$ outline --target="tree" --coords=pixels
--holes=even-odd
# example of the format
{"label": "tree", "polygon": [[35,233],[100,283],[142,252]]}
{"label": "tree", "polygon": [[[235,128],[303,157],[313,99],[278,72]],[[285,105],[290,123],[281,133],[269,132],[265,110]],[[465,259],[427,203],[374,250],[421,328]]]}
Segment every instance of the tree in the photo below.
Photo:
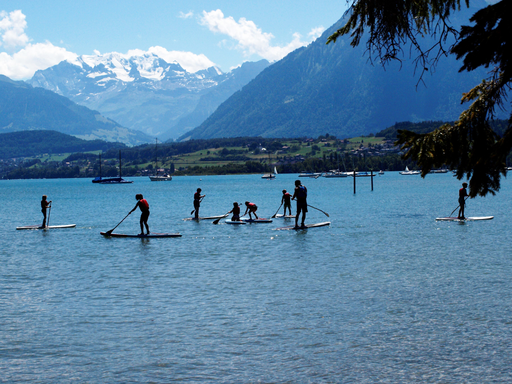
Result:
{"label": "tree", "polygon": [[[504,134],[500,137],[490,128],[490,122],[494,119],[496,108],[505,109],[506,97],[512,81],[511,60],[512,52],[510,26],[512,22],[512,0],[501,0],[478,11],[469,19],[473,26],[463,26],[459,31],[450,24],[449,16],[460,9],[462,3],[469,7],[469,0],[401,0],[393,1],[353,0],[348,12],[349,17],[346,24],[329,37],[327,44],[335,42],[337,38],[351,32],[351,45],[356,46],[360,43],[364,33],[368,32],[367,51],[372,61],[376,57],[385,65],[392,60],[400,60],[404,49],[410,44],[416,54],[415,63],[421,72],[420,78],[444,56],[453,54],[464,63],[458,72],[471,71],[479,67],[492,68],[489,77],[462,96],[462,102],[471,103],[454,124],[445,124],[427,135],[400,130],[397,143],[405,150],[404,158],[416,161],[421,168],[423,178],[432,168],[446,165],[455,170],[459,179],[465,177],[469,180],[470,196],[493,194],[499,191],[501,177],[506,171],[506,158],[512,147],[512,114]],[[430,35],[434,40],[434,45],[421,47],[422,35]],[[448,43],[450,37],[454,38],[454,43]]]}

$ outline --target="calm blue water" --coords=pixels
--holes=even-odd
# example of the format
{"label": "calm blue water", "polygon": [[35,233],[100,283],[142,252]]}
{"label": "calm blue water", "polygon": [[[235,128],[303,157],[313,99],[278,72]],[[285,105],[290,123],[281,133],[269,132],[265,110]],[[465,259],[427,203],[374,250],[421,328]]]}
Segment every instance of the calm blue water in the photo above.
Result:
{"label": "calm blue water", "polygon": [[[93,185],[90,180],[50,180],[0,181],[0,198],[4,203],[0,235],[0,382],[61,382],[96,383],[115,382],[311,382],[404,383],[415,382],[512,382],[512,247],[510,239],[512,181],[505,179],[500,194],[468,201],[468,216],[495,215],[495,220],[460,224],[434,221],[436,216],[447,216],[457,205],[457,194],[461,183],[449,174],[429,175],[426,179],[389,173],[375,178],[373,193],[368,179],[358,179],[357,194],[353,194],[352,179],[303,179],[309,191],[308,203],[329,213],[330,218],[311,208],[306,222],[332,221],[332,226],[298,232],[272,230],[289,223],[277,218],[273,223],[241,226],[183,221],[193,208],[192,196],[198,186],[205,192],[201,215],[220,215],[230,210],[233,202],[255,201],[260,216],[271,217],[279,206],[283,187],[291,191],[296,175],[279,175],[276,181],[263,180],[258,176],[175,177],[172,182],[153,183],[145,178],[135,178],[132,185]],[[135,206],[135,193],[143,193],[151,205],[150,227],[153,232],[181,232],[184,237],[171,239],[104,239],[98,232],[111,229]],[[50,224],[78,224],[74,229],[42,231],[15,231],[16,226],[41,223],[39,203],[43,193],[53,200]],[[115,232],[138,233],[138,213],[133,213]]]}

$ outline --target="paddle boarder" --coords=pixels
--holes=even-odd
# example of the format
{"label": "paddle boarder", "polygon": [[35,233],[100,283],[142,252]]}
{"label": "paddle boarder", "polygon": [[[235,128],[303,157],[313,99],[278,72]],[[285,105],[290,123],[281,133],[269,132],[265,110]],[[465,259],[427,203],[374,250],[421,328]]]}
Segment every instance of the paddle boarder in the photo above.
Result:
{"label": "paddle boarder", "polygon": [[284,216],[286,216],[286,211],[288,207],[289,214],[290,216],[292,215],[291,210],[291,198],[292,196],[288,193],[286,189],[285,189],[281,192],[283,193],[281,205],[282,203],[284,206]]}
{"label": "paddle boarder", "polygon": [[199,213],[200,203],[205,196],[206,195],[201,195],[201,188],[197,188],[196,194],[195,192],[194,195],[194,204],[195,214],[194,218],[197,220],[199,220]]}
{"label": "paddle boarder", "polygon": [[459,189],[459,197],[458,201],[460,207],[458,215],[458,219],[465,219],[465,212],[464,214],[466,198],[468,196],[466,188],[467,188],[468,184],[464,182],[461,189]]}
{"label": "paddle boarder", "polygon": [[302,212],[302,216],[301,225],[303,228],[305,225],[305,220],[307,211],[308,213],[307,206],[307,188],[303,185],[302,185],[300,180],[295,180],[295,188],[294,193],[292,199],[297,201],[297,210],[295,220],[295,228],[298,228],[298,221],[300,213]]}
{"label": "paddle boarder", "polygon": [[240,207],[237,202],[234,202],[233,204],[233,208],[232,210],[228,212],[228,214],[231,213],[233,214],[231,220],[232,221],[240,221]]}
{"label": "paddle boarder", "polygon": [[47,195],[43,195],[42,197],[41,204],[41,211],[43,215],[43,219],[42,228],[46,228],[47,211],[48,208],[51,208],[51,205],[52,201],[47,201]]}
{"label": "paddle boarder", "polygon": [[141,210],[140,223],[141,233],[138,235],[143,237],[144,233],[144,226],[146,227],[147,235],[149,235],[150,234],[149,227],[147,222],[150,214],[149,207],[149,205],[146,199],[144,199],[142,194],[136,194],[135,198],[139,201],[137,202],[136,206],[130,211],[130,214],[135,211],[137,207]]}
{"label": "paddle boarder", "polygon": [[252,215],[250,214],[254,214],[255,218],[258,219],[258,217],[256,213],[257,208],[256,204],[246,201],[245,204],[247,208],[243,216],[244,216],[248,213],[251,220],[252,220]]}

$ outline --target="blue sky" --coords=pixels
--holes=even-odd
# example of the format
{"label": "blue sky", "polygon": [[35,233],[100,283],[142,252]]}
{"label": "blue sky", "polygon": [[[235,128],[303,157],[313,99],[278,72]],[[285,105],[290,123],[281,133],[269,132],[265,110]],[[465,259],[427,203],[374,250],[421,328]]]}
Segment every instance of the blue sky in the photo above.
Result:
{"label": "blue sky", "polygon": [[85,1],[63,0],[47,0],[43,1],[27,0],[1,0],[0,5],[0,73],[14,79],[28,79],[39,69],[44,69],[66,59],[72,59],[78,55],[90,55],[117,52],[122,54],[152,52],[169,61],[176,60],[186,69],[192,72],[213,65],[226,72],[246,61],[255,61],[264,58],[270,61],[278,60],[299,47],[309,43],[338,20],[347,8],[346,0],[318,0],[314,2],[302,0],[217,1],[183,0],[162,1],[154,0],[150,2],[129,0],[89,0]]}

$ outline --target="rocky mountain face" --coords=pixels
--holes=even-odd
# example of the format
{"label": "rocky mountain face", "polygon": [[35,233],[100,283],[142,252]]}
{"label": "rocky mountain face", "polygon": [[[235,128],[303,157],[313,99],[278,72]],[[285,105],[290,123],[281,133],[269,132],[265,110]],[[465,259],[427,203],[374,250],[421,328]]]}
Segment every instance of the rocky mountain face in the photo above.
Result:
{"label": "rocky mountain face", "polygon": [[114,142],[121,142],[128,145],[135,145],[148,142],[153,139],[142,132],[128,129],[109,119],[98,112],[77,104],[67,98],[42,88],[35,88],[22,81],[14,81],[0,74],[0,133],[15,132],[31,130],[53,130],[87,140],[99,139]]}
{"label": "rocky mountain face", "polygon": [[79,104],[98,111],[107,117],[128,128],[141,131],[149,135],[156,136],[163,140],[176,138],[198,125],[207,117],[225,100],[253,78],[264,68],[270,64],[264,60],[257,63],[247,63],[227,74],[214,67],[194,73],[187,72],[177,62],[169,63],[153,54],[127,57],[116,52],[102,55],[80,56],[74,62],[64,61],[48,69],[36,72],[32,79],[26,82],[35,87],[41,87],[66,97]]}
{"label": "rocky mountain face", "polygon": [[[460,103],[463,92],[467,92],[487,76],[488,69],[483,68],[472,72],[457,72],[462,64],[452,55],[442,58],[436,68],[425,73],[421,83],[413,59],[409,57],[409,49],[405,47],[403,60],[383,68],[378,62],[370,63],[364,41],[356,48],[350,46],[350,36],[341,37],[333,44],[326,45],[326,38],[345,23],[342,18],[309,46],[298,49],[264,70],[240,91],[235,93],[198,127],[182,136],[180,140],[246,136],[279,137],[316,137],[327,133],[342,138],[375,133],[400,121],[454,121],[467,106]],[[471,7],[455,14],[452,19],[455,25],[468,24],[471,16],[486,4],[481,0],[471,1]],[[432,42],[425,40],[425,46]]]}

